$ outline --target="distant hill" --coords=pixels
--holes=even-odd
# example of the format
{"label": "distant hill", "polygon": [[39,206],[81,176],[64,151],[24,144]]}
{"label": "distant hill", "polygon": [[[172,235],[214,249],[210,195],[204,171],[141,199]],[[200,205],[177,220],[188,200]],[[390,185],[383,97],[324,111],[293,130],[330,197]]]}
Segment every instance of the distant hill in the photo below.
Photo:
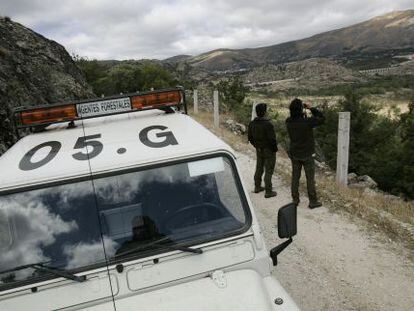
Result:
{"label": "distant hill", "polygon": [[414,53],[414,9],[389,13],[352,26],[319,34],[305,39],[259,48],[233,50],[229,49],[219,49],[193,57],[184,60],[192,66],[211,71],[230,70],[236,70],[242,68],[248,68],[265,64],[277,64],[317,57],[327,57],[355,63],[360,59],[379,59],[386,58],[390,60],[393,56],[406,53]]}
{"label": "distant hill", "polygon": [[192,57],[191,55],[176,55],[178,56],[174,56],[163,60],[163,62],[172,62],[172,63],[181,61],[186,60]]}

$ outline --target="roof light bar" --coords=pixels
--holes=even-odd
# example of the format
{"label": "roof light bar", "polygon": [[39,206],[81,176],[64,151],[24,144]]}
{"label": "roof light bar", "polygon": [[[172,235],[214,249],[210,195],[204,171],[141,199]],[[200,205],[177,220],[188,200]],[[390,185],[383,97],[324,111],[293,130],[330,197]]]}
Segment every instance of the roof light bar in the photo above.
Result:
{"label": "roof light bar", "polygon": [[175,106],[180,107],[181,104],[184,104],[185,113],[187,113],[184,89],[178,88],[167,90],[155,91],[137,94],[131,94],[112,97],[102,98],[90,101],[84,101],[68,104],[62,104],[47,106],[16,109],[14,113],[15,118],[18,128],[42,126],[54,123],[67,122],[78,120],[131,112],[153,109],[160,109]]}

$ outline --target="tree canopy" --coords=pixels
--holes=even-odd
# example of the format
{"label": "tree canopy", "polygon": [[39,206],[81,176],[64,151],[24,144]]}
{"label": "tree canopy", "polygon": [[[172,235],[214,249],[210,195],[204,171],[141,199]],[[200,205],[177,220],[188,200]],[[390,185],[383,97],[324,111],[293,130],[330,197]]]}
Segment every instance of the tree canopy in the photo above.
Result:
{"label": "tree canopy", "polygon": [[136,61],[126,61],[114,63],[84,59],[86,58],[75,57],[75,61],[78,66],[83,72],[88,83],[92,86],[93,90],[96,95],[112,95],[122,93],[127,93],[141,91],[147,91],[152,89],[159,89],[176,86],[178,82],[171,73],[160,65],[150,61],[134,62]]}

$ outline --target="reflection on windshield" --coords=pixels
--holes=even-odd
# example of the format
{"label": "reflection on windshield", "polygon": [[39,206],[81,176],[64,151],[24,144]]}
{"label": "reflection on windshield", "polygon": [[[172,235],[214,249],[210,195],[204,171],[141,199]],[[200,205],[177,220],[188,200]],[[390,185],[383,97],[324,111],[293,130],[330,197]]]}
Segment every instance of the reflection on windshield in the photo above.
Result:
{"label": "reflection on windshield", "polygon": [[246,221],[246,215],[230,162],[227,158],[220,157],[173,165],[99,179],[95,179],[94,183],[97,195],[98,208],[104,234],[121,245],[115,252],[115,259],[119,254],[128,253],[128,249],[137,249],[136,255],[152,249],[139,245],[149,245],[156,246],[150,241],[156,241],[163,237],[168,237],[169,242],[190,244],[195,242],[225,235],[243,228]]}
{"label": "reflection on windshield", "polygon": [[[9,237],[7,241],[0,240],[0,271],[11,269],[15,267],[36,262],[46,261],[50,262],[50,266],[65,268],[79,268],[85,265],[105,260],[102,238],[96,213],[96,207],[92,184],[88,181],[8,195],[0,197],[0,219],[2,219],[0,232],[6,232]],[[30,268],[0,276],[0,284],[9,283],[25,280],[30,277],[37,276],[37,272]],[[108,240],[106,244],[109,251],[112,244]]]}
{"label": "reflection on windshield", "polygon": [[[189,245],[229,235],[244,228],[246,221],[246,210],[235,181],[235,176],[228,158],[215,158],[172,165],[97,179],[7,195],[0,197],[0,271],[35,262],[46,261],[50,262],[50,266],[78,271],[92,265],[107,261],[126,259],[125,253],[129,256],[146,256],[149,252],[166,250],[174,244]],[[30,268],[0,275],[0,287],[29,279],[38,276],[36,271]]]}

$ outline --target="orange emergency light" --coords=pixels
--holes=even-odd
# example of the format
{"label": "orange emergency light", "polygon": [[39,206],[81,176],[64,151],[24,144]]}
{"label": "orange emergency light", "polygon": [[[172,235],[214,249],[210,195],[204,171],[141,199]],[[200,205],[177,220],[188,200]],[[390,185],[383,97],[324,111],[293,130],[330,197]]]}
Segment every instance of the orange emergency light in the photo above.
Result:
{"label": "orange emergency light", "polygon": [[90,101],[80,101],[75,103],[71,103],[25,108],[17,108],[14,112],[17,128],[43,126],[55,123],[70,122],[78,120],[138,111],[153,109],[166,109],[166,111],[174,111],[170,108],[174,106],[180,108],[180,104],[184,104],[184,112],[187,113],[184,89],[180,88],[175,89],[161,90],[135,94],[130,94],[100,98]]}
{"label": "orange emergency light", "polygon": [[20,112],[20,119],[21,125],[25,126],[35,124],[39,124],[60,122],[71,121],[77,118],[76,108],[75,104],[66,105],[51,107],[47,107],[28,110]]}

